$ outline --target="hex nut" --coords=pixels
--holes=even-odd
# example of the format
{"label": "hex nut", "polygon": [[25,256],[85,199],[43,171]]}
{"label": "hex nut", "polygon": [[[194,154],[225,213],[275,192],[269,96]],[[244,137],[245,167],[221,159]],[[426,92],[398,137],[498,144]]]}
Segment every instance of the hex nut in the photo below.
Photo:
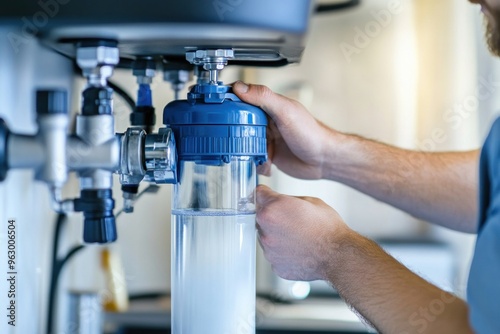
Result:
{"label": "hex nut", "polygon": [[137,77],[139,77],[139,76],[152,78],[155,77],[156,73],[155,69],[147,68],[143,68],[141,69],[133,69],[133,75]]}
{"label": "hex nut", "polygon": [[195,64],[199,64],[211,62],[227,62],[228,59],[234,58],[234,51],[231,49],[219,49],[215,50],[202,50],[190,51],[186,53],[186,59],[191,63]]}
{"label": "hex nut", "polygon": [[77,63],[82,69],[87,68],[95,68],[99,66],[111,65],[113,66],[118,64],[120,59],[119,56],[119,50],[117,47],[99,46],[97,47],[82,47],[77,49]]}

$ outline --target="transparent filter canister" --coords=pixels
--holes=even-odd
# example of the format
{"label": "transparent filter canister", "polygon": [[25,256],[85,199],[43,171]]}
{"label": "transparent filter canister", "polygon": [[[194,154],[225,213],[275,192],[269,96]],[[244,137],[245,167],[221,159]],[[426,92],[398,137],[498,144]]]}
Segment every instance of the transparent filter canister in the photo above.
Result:
{"label": "transparent filter canister", "polygon": [[256,245],[255,206],[256,166],[266,160],[266,117],[260,109],[241,102],[227,86],[211,85],[196,85],[188,95],[188,100],[175,101],[166,106],[164,113],[164,123],[172,128],[176,139],[178,156],[179,180],[174,187],[172,210],[172,331],[177,334],[250,334],[255,333],[255,259]]}

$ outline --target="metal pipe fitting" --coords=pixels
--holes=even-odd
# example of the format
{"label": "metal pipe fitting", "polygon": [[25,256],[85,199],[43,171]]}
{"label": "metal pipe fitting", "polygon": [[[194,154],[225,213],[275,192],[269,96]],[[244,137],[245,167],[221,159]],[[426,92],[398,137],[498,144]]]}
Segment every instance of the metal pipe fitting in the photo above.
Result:
{"label": "metal pipe fitting", "polygon": [[48,116],[43,116],[38,118],[39,130],[36,140],[39,144],[43,146],[44,162],[36,172],[35,179],[46,183],[54,187],[59,188],[63,186],[67,179],[68,173],[68,168],[66,162],[66,149],[67,133],[69,121],[67,115],[52,115]]}
{"label": "metal pipe fitting", "polygon": [[209,72],[205,71],[203,68],[203,66],[197,65],[199,66],[195,66],[194,74],[197,78],[197,85],[209,84],[210,82],[210,77]]}
{"label": "metal pipe fitting", "polygon": [[101,169],[114,172],[118,169],[120,158],[120,145],[119,138],[115,136],[111,139],[98,145],[91,145],[85,142],[81,139],[75,136],[68,137],[67,150],[67,165],[70,170],[75,171],[82,171],[90,169]]}
{"label": "metal pipe fitting", "polygon": [[153,134],[146,136],[145,147],[145,164],[147,173],[146,180],[160,184],[171,183],[177,183],[177,157],[175,140],[172,130],[169,128],[160,128],[158,134]]}
{"label": "metal pipe fitting", "polygon": [[[111,115],[101,115],[87,116],[79,115],[77,118],[76,135],[93,150],[98,148],[102,145],[109,141],[111,141],[115,138],[114,127],[114,117]],[[107,188],[111,188],[112,184],[112,172],[107,170],[92,168],[80,170],[80,185],[81,189]]]}
{"label": "metal pipe fitting", "polygon": [[10,133],[3,122],[0,128],[1,139],[4,145],[4,156],[2,160],[9,168],[30,168],[35,170],[35,179],[47,184],[51,193],[54,208],[61,209],[61,189],[67,180],[69,169],[67,163],[67,134],[69,121],[68,116],[67,95],[66,91],[56,90],[37,90],[36,95],[36,107],[38,130],[37,135],[26,135]]}
{"label": "metal pipe fitting", "polygon": [[234,58],[234,51],[231,49],[216,49],[214,50],[203,50],[189,51],[186,53],[186,57],[187,61],[195,65],[202,65],[205,71],[209,71],[210,80],[210,84],[217,85],[218,83],[218,75],[221,70],[226,66],[229,60]]}
{"label": "metal pipe fitting", "polygon": [[160,129],[158,134],[146,134],[144,130],[137,128],[129,128],[126,133],[119,135],[121,144],[121,149],[120,166],[118,172],[120,175],[120,182],[124,185],[134,185],[138,184],[144,179],[149,182],[162,183],[176,183],[177,177],[175,141],[171,129],[164,128]]}
{"label": "metal pipe fitting", "polygon": [[156,63],[152,57],[142,57],[144,58],[139,58],[135,60],[132,66],[133,70],[133,74],[136,78],[138,85],[145,84],[151,84],[156,74]]}
{"label": "metal pipe fitting", "polygon": [[28,168],[39,169],[45,162],[44,148],[41,142],[36,140],[36,136],[15,134],[11,133],[7,142],[7,153],[8,151],[7,160],[9,169],[24,169]]}
{"label": "metal pipe fitting", "polygon": [[36,139],[43,147],[44,159],[44,163],[36,170],[35,179],[46,182],[51,188],[60,189],[67,180],[68,170],[66,163],[66,144],[69,121],[67,113],[68,109],[67,93],[65,91],[49,90],[38,90],[36,96],[38,132]]}
{"label": "metal pipe fitting", "polygon": [[194,70],[192,65],[184,63],[178,63],[168,62],[163,64],[163,75],[164,81],[171,83],[171,87],[174,92],[174,98],[175,100],[179,99],[179,94],[181,90],[185,88],[186,84],[193,79],[193,72]]}
{"label": "metal pipe fitting", "polygon": [[[114,67],[119,63],[119,53],[116,42],[110,41],[85,41],[78,44],[77,53],[77,62],[88,81],[88,85],[83,94],[83,102],[81,114],[77,116],[76,125],[76,136],[92,150],[107,146],[106,143],[115,140],[112,93],[112,89],[108,87],[107,79],[112,75]],[[115,218],[113,213],[114,203],[112,196],[112,171],[102,168],[90,167],[79,170],[81,194],[74,204],[75,211],[81,211],[84,215],[84,241],[92,243],[104,243],[116,241],[116,231]]]}
{"label": "metal pipe fitting", "polygon": [[130,122],[132,126],[140,127],[148,133],[151,133],[156,122],[155,110],[152,103],[152,94],[150,84],[151,84],[156,73],[156,63],[153,58],[149,57],[141,58],[134,61],[133,66],[133,75],[136,76],[139,86],[137,94],[137,100],[136,105],[133,111],[130,115]]}
{"label": "metal pipe fitting", "polygon": [[144,154],[144,148],[146,133],[142,128],[129,128],[126,133],[119,135],[121,144],[120,166],[119,167],[120,181],[122,185],[137,185],[142,181],[146,173]]}
{"label": "metal pipe fitting", "polygon": [[89,86],[107,86],[107,80],[113,73],[114,68],[119,62],[119,50],[115,41],[86,41],[78,43],[76,55],[77,63],[82,70],[83,75],[87,78]]}

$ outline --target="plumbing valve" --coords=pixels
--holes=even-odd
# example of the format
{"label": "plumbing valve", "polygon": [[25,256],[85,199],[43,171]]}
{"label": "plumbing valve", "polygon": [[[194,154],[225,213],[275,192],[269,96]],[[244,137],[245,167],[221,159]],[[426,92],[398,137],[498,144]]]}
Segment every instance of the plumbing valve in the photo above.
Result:
{"label": "plumbing valve", "polygon": [[[148,118],[151,122],[132,127],[122,134],[116,134],[114,128],[113,103],[113,90],[109,87],[107,82],[119,60],[117,44],[111,41],[85,41],[77,44],[77,62],[87,80],[87,85],[82,94],[83,100],[80,114],[76,118],[76,133],[68,135],[68,101],[66,92],[58,90],[37,90],[36,98],[38,131],[36,135],[19,134],[11,132],[4,121],[0,118],[0,182],[5,179],[8,169],[19,168],[29,168],[34,170],[36,179],[47,184],[51,191],[54,209],[59,212],[82,212],[84,217],[84,241],[88,243],[108,243],[116,240],[117,236],[114,212],[115,204],[112,192],[113,173],[118,173],[123,187],[127,189],[125,196],[125,211],[131,212],[139,183],[143,180],[158,183],[177,183],[177,162],[176,145],[172,130],[168,128],[162,128],[156,133],[149,133],[145,130],[154,125],[154,114]],[[149,84],[154,76],[154,63],[149,59],[143,59],[138,63],[135,73],[140,86],[138,107],[143,106],[153,109]],[[80,197],[75,199],[61,199],[61,190],[70,171],[78,172],[80,184]]]}
{"label": "plumbing valve", "polygon": [[[88,82],[87,88],[83,91],[83,102],[81,114],[77,116],[76,125],[76,136],[92,149],[105,145],[109,142],[115,142],[119,144],[115,135],[112,97],[113,90],[108,86],[107,80],[112,75],[114,67],[119,63],[119,54],[117,43],[113,41],[85,41],[78,44],[77,49],[77,62]],[[101,168],[86,168],[79,171],[81,194],[79,199],[75,200],[75,210],[84,212],[84,241],[91,243],[105,243],[115,241],[117,237],[114,213],[114,201],[112,197],[112,175],[113,171]]]}

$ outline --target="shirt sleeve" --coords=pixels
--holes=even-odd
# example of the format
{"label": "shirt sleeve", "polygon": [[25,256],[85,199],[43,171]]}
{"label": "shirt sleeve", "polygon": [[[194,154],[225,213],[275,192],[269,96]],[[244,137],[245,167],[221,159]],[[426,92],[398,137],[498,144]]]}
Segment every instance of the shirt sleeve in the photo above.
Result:
{"label": "shirt sleeve", "polygon": [[500,333],[500,119],[497,119],[493,125],[483,147],[480,160],[479,215],[479,228],[474,255],[469,276],[467,293],[470,310],[470,321],[475,332],[479,334],[488,333]]}

